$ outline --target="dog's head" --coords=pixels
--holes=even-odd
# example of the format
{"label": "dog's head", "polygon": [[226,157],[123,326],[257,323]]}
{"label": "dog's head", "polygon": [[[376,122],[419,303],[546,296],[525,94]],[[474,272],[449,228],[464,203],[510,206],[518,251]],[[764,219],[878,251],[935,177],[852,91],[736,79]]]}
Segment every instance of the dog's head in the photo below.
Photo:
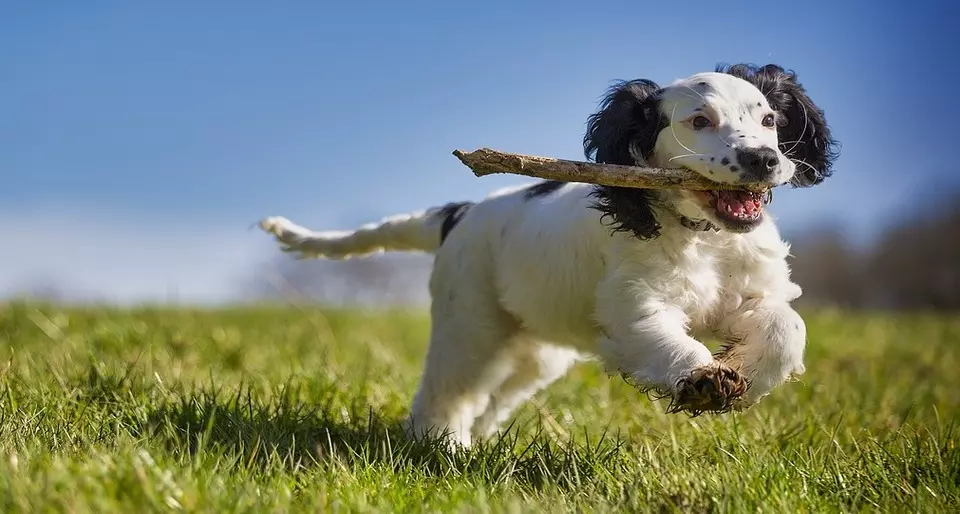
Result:
{"label": "dog's head", "polygon": [[[722,228],[734,232],[747,232],[759,225],[763,218],[766,190],[789,182],[799,188],[818,184],[831,175],[837,147],[822,112],[808,96],[794,74],[774,65],[759,67],[739,64],[708,73],[700,73],[662,88],[650,80],[636,80],[619,83],[609,90],[598,112],[589,118],[583,147],[587,158],[604,163],[690,169],[717,183],[749,185],[754,192],[728,191],[701,192],[677,191],[667,194],[674,209],[684,216],[708,220]],[[630,230],[640,238],[658,236],[660,227],[650,207],[654,192],[619,188],[599,188],[600,209],[615,219],[619,229]]]}

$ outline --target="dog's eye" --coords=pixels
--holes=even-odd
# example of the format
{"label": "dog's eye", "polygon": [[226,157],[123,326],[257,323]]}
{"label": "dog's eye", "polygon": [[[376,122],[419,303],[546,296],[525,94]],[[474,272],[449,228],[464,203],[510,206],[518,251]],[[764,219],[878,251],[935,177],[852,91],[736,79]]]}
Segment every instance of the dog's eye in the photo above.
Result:
{"label": "dog's eye", "polygon": [[775,126],[776,120],[775,115],[771,113],[764,116],[762,120],[762,124],[764,127],[771,128]]}
{"label": "dog's eye", "polygon": [[707,127],[711,126],[712,122],[706,117],[701,115],[702,116],[697,116],[691,120],[692,125],[696,130],[700,130]]}

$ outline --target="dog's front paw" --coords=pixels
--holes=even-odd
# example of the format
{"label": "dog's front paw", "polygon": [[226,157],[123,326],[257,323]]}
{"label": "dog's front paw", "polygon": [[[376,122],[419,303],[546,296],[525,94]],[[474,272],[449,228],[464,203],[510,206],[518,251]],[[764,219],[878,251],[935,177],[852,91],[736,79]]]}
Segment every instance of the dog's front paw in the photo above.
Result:
{"label": "dog's front paw", "polygon": [[668,413],[686,412],[696,416],[705,412],[716,413],[723,413],[744,408],[743,398],[749,386],[747,379],[737,371],[723,363],[715,362],[711,364],[695,369],[690,375],[682,379],[678,383],[670,405],[667,410]]}
{"label": "dog's front paw", "polygon": [[[786,348],[793,351],[771,351],[785,346],[781,345],[750,345],[737,342],[729,345],[715,355],[717,361],[739,372],[749,383],[749,390],[734,404],[734,410],[743,411],[758,404],[763,398],[769,395],[778,387],[785,383],[798,380],[805,370],[801,345]],[[766,351],[757,351],[759,347]]]}

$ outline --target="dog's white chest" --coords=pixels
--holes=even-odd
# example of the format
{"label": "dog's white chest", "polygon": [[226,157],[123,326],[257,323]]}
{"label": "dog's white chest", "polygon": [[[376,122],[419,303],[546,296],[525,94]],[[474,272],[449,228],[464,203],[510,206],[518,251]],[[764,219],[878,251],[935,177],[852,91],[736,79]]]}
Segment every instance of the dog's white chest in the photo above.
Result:
{"label": "dog's white chest", "polygon": [[721,248],[700,243],[692,243],[667,256],[674,269],[673,273],[665,274],[665,283],[660,286],[667,293],[665,297],[674,299],[675,305],[679,306],[694,324],[703,324],[714,310],[723,292],[726,272]]}

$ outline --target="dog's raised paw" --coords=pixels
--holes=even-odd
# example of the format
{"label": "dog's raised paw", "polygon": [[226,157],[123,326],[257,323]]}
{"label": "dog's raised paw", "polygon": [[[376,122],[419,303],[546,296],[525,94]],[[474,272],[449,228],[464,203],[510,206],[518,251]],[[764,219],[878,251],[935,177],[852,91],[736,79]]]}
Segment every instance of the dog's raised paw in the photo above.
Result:
{"label": "dog's raised paw", "polygon": [[712,413],[724,413],[734,410],[742,396],[746,393],[749,385],[747,380],[740,373],[723,363],[716,362],[712,364],[696,369],[687,377],[681,380],[677,387],[677,392],[667,410],[668,413],[686,412],[694,416],[707,412]]}

